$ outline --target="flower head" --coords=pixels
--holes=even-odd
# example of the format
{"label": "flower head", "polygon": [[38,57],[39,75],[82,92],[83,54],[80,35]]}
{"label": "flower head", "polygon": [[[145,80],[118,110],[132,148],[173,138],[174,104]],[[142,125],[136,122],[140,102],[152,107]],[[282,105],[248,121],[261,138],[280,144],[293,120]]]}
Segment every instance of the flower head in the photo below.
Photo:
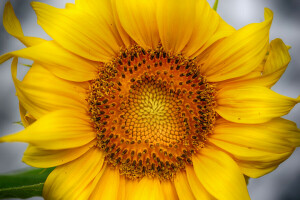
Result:
{"label": "flower head", "polygon": [[[5,54],[0,57],[2,63],[13,56],[12,74],[20,104],[21,119],[26,127],[23,131],[2,137],[0,141],[5,142],[19,141],[30,143],[22,161],[32,166],[41,168],[56,167],[46,180],[43,194],[46,199],[228,199],[249,199],[244,176],[256,178],[272,171],[282,162],[289,157],[295,148],[300,145],[300,133],[295,124],[280,117],[289,112],[300,100],[280,95],[269,89],[279,80],[290,60],[288,49],[281,39],[276,39],[269,43],[269,31],[273,15],[271,10],[265,9],[265,21],[248,25],[237,31],[221,19],[205,0],[176,1],[122,0],[77,0],[75,4],[68,4],[64,10],[33,1],[32,6],[38,16],[38,23],[53,40],[49,41],[24,35],[10,3],[5,4],[4,25],[7,31],[25,44],[27,48]],[[34,60],[33,64],[22,82],[16,78],[18,57]]]}

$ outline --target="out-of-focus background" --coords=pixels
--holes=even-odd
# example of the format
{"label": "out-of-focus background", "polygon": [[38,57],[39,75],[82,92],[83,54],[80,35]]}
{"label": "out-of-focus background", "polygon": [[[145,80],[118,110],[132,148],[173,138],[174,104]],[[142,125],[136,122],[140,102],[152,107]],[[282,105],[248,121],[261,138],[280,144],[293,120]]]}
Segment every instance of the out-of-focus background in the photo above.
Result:
{"label": "out-of-focus background", "polygon": [[[273,24],[270,33],[270,39],[282,38],[285,43],[292,46],[290,52],[292,60],[286,72],[281,79],[273,88],[277,93],[292,97],[297,97],[300,93],[300,0],[219,0],[218,12],[222,18],[234,27],[238,29],[250,23],[263,21],[263,16],[264,8],[267,7],[273,10],[274,16]],[[250,195],[253,200],[300,200],[300,147],[294,153],[288,160],[279,166],[277,170],[259,179],[250,179],[248,187]],[[0,136],[16,132],[24,128],[14,122],[20,121],[18,106],[18,102],[10,72],[10,61],[0,65]],[[24,34],[30,36],[38,36],[46,39],[50,39],[41,28],[36,23],[36,17],[30,6],[30,0],[10,0],[13,6],[17,16],[21,22]],[[27,144],[15,143],[4,143],[0,145],[0,174],[27,167],[21,162],[22,156]],[[23,48],[23,45],[7,33],[4,29],[2,22],[2,18],[4,7],[6,0],[0,0],[0,54]],[[289,119],[296,122],[300,128],[300,105],[297,105],[285,118]],[[71,0],[39,0],[54,6],[63,8],[66,2],[75,2]],[[18,76],[20,79],[27,71],[26,67],[19,67]],[[31,62],[26,60],[20,59],[20,63],[31,64]],[[30,200],[37,200],[42,199],[39,197],[35,197]],[[209,0],[209,4],[213,5],[214,0]]]}

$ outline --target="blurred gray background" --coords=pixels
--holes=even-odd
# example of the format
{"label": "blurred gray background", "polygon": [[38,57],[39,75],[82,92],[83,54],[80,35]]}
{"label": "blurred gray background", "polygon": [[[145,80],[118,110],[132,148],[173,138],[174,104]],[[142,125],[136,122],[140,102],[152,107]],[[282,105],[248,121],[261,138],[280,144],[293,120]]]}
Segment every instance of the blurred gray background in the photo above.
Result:
{"label": "blurred gray background", "polygon": [[[270,39],[282,38],[285,43],[292,46],[290,52],[292,60],[286,72],[281,79],[273,88],[277,93],[292,97],[297,97],[300,93],[300,17],[300,0],[220,0],[218,10],[218,12],[224,20],[233,26],[238,29],[252,22],[259,22],[263,20],[264,6],[272,9],[274,13],[274,18],[270,34]],[[288,160],[279,166],[277,170],[259,179],[251,179],[248,186],[250,195],[253,200],[300,200],[300,148],[298,148]],[[0,136],[16,132],[22,129],[22,126],[12,123],[20,120],[18,106],[18,102],[10,72],[10,60],[0,66]],[[30,6],[30,0],[10,0],[13,6],[17,16],[21,22],[24,34],[30,36],[38,36],[46,39],[50,39],[40,27],[36,23],[36,17]],[[4,143],[0,145],[0,174],[27,167],[21,160],[27,144],[13,143]],[[2,18],[4,7],[6,0],[0,0],[0,54],[23,48],[22,44],[5,32],[2,22]],[[300,128],[300,105],[297,105],[285,118],[289,119],[296,122]],[[44,0],[40,2],[45,2],[56,7],[63,8],[66,2],[75,2],[71,0]],[[19,67],[18,77],[21,79],[27,71],[26,67]],[[31,64],[31,62],[26,60],[20,59],[20,63]],[[214,0],[209,0],[209,4],[213,5]],[[36,200],[41,199],[40,197],[35,197],[31,200]]]}

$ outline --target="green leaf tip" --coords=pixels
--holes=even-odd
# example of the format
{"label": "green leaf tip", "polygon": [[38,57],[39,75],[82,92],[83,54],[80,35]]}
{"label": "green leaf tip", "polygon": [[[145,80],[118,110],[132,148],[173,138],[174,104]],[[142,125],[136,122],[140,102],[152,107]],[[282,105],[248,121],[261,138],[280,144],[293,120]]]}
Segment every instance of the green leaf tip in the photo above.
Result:
{"label": "green leaf tip", "polygon": [[48,176],[54,168],[43,169],[35,168],[31,168],[24,171],[10,174],[1,174],[0,177],[0,199],[13,198],[29,198],[35,196],[42,196],[42,192],[45,180],[46,180]]}
{"label": "green leaf tip", "polygon": [[20,125],[24,127],[23,122],[21,121],[17,121],[12,123],[15,124]]}
{"label": "green leaf tip", "polygon": [[21,65],[31,68],[29,67],[32,67],[32,65],[24,64]]}
{"label": "green leaf tip", "polygon": [[217,10],[217,9],[219,1],[217,0],[215,0],[215,2],[213,8],[216,12]]}

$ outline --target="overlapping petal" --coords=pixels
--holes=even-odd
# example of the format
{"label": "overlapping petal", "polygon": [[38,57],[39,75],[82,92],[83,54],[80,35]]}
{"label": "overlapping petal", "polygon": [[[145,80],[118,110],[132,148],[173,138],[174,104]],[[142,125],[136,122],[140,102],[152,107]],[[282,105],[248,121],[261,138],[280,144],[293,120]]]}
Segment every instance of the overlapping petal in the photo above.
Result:
{"label": "overlapping petal", "polygon": [[254,70],[261,63],[267,52],[267,48],[269,43],[269,30],[272,22],[273,14],[271,10],[265,8],[265,21],[260,23],[256,23],[248,25],[242,28],[223,40],[211,46],[209,50],[205,52],[206,55],[198,63],[202,65],[201,69],[207,78],[208,81],[212,82],[216,82],[242,76]]}
{"label": "overlapping petal", "polygon": [[[83,200],[82,193],[84,193],[87,198],[92,191],[93,190],[87,191],[87,187],[92,184],[95,177],[99,174],[103,167],[104,161],[104,154],[97,148],[93,147],[85,154],[79,158],[71,162],[64,165],[59,166],[54,169],[48,177],[46,181],[44,186],[43,195],[45,199],[79,199],[80,195]],[[92,187],[88,189],[93,189]]]}
{"label": "overlapping petal", "polygon": [[115,18],[114,17],[114,12],[113,5],[111,0],[100,0],[102,1],[96,0],[76,0],[75,3],[75,8],[80,9],[84,12],[89,11],[89,14],[91,14],[97,19],[97,23],[102,26],[105,25],[110,31],[110,32],[114,37],[114,38],[120,47],[127,46],[129,46],[124,43],[122,39],[122,35],[118,29]]}
{"label": "overlapping petal", "polygon": [[21,121],[22,123],[25,128],[31,124],[35,121],[37,120],[29,113],[27,111],[21,104],[20,102],[19,104],[20,115]]}
{"label": "overlapping petal", "polygon": [[17,133],[5,136],[0,139],[1,142],[25,142],[33,145],[39,148],[49,150],[55,150],[72,148],[81,146],[86,144],[96,138],[96,134],[90,122],[90,118],[87,114],[80,112],[76,112],[76,110],[57,110],[45,115],[29,126],[25,129]]}
{"label": "overlapping petal", "polygon": [[[194,53],[191,57],[196,57],[197,60],[201,60],[202,55],[207,56],[205,53],[206,49],[207,50],[209,51],[209,47],[213,45],[215,43],[219,41],[221,42],[221,39],[225,38],[233,34],[236,30],[222,19],[221,17],[219,20],[219,24],[215,32],[212,36],[198,51]],[[201,65],[201,62],[200,63]]]}
{"label": "overlapping petal", "polygon": [[84,154],[90,149],[94,146],[96,145],[96,140],[94,140],[90,142],[89,143],[79,147],[67,149],[53,150],[47,150],[31,145],[30,144],[24,153],[24,155],[22,161],[31,166],[39,168],[46,168],[53,167],[65,164],[78,158]]}
{"label": "overlapping petal", "polygon": [[185,172],[178,172],[176,175],[175,180],[174,178],[174,183],[179,199],[188,200],[192,200],[196,199],[196,194],[194,194],[187,178],[187,176]]}
{"label": "overlapping petal", "polygon": [[126,200],[126,177],[124,176],[120,176],[119,179],[119,188],[117,193],[118,193],[117,199],[120,200]]}
{"label": "overlapping petal", "polygon": [[161,185],[164,196],[164,199],[167,200],[179,200],[179,198],[176,191],[175,187],[172,181],[161,181]]}
{"label": "overlapping petal", "polygon": [[213,140],[212,143],[238,158],[237,162],[240,168],[243,173],[250,177],[257,178],[270,172],[276,169],[280,163],[281,163],[285,160],[291,155],[293,151],[289,152],[275,154],[273,153],[269,153],[264,151],[253,149],[249,152],[249,148],[237,145],[233,145],[226,142]]}
{"label": "overlapping petal", "polygon": [[138,184],[138,180],[133,180],[125,178],[125,197],[123,196],[124,199],[126,199],[126,200],[131,198],[133,196],[131,196],[136,190]]}
{"label": "overlapping petal", "polygon": [[186,169],[187,178],[189,182],[191,189],[193,193],[196,198],[196,199],[203,200],[210,200],[214,199],[214,197],[208,193],[208,192],[203,186],[197,177],[195,172],[192,166],[187,166]]}
{"label": "overlapping petal", "polygon": [[69,108],[79,109],[83,110],[87,110],[87,102],[85,101],[86,95],[86,91],[88,87],[88,83],[78,83],[66,81],[55,76],[38,64],[34,64],[25,77],[23,81],[18,80],[16,76],[17,70],[17,64],[18,60],[14,58],[12,65],[12,74],[16,89],[18,97],[22,106],[36,119],[49,112],[55,110]]}
{"label": "overlapping petal", "polygon": [[40,38],[34,37],[24,36],[21,26],[21,25],[15,14],[12,6],[10,2],[8,1],[5,5],[5,7],[3,15],[3,25],[7,32],[18,39],[25,45],[27,46],[31,46],[39,44],[45,42],[46,40]]}
{"label": "overlapping petal", "polygon": [[125,47],[129,47],[136,42],[134,42],[134,41],[124,29],[122,25],[121,24],[119,14],[117,11],[116,2],[116,0],[111,0],[112,11],[115,24],[121,38],[125,46]]}
{"label": "overlapping petal", "polygon": [[134,189],[132,193],[129,193],[129,200],[136,200],[145,199],[145,198],[149,200],[164,199],[164,195],[161,186],[160,181],[156,178],[143,177],[138,183]]}
{"label": "overlapping petal", "polygon": [[190,39],[182,51],[185,56],[193,58],[198,56],[201,53],[208,47],[216,41],[222,38],[226,37],[230,35],[234,32],[234,29],[221,19],[219,15],[212,9],[206,0],[196,0],[195,10],[195,22],[193,31]]}
{"label": "overlapping petal", "polygon": [[256,85],[268,87],[272,87],[280,78],[285,71],[289,62],[290,62],[291,58],[289,54],[288,49],[281,39],[276,39],[270,42],[270,48],[265,60],[258,69],[256,69],[251,73],[241,77],[223,82],[219,84],[219,88],[230,87],[236,87],[236,85]]}
{"label": "overlapping petal", "polygon": [[266,122],[272,119],[288,114],[291,109],[298,103],[300,102],[300,97],[295,99],[281,95],[265,87],[255,86],[244,86],[246,87],[226,88],[219,90],[216,96],[217,105],[216,109],[217,113],[227,120],[238,123],[247,123],[251,124],[260,123]]}
{"label": "overlapping petal", "polygon": [[184,48],[190,40],[194,30],[195,25],[196,9],[196,1],[181,1],[165,0],[163,1],[158,1],[157,12],[157,17],[158,29],[162,45],[165,49],[165,50],[175,54],[179,54]]}
{"label": "overlapping petal", "polygon": [[228,143],[247,147],[251,153],[251,149],[256,149],[272,153],[282,153],[292,151],[296,147],[300,145],[300,131],[294,122],[281,118],[275,118],[268,122],[260,124],[240,124],[227,121],[222,119],[217,122],[214,128],[214,134],[212,134],[210,138],[224,141]]}
{"label": "overlapping petal", "polygon": [[142,0],[138,1],[130,0],[116,0],[115,3],[117,11],[121,24],[124,29],[135,42],[141,46],[146,49],[152,48],[153,49],[157,47],[159,43],[160,38],[159,37],[158,29],[156,19],[156,7],[158,1],[154,0]]}
{"label": "overlapping petal", "polygon": [[118,196],[119,185],[120,177],[119,171],[116,169],[111,169],[110,167],[106,167],[106,168],[97,184],[93,190],[89,199],[94,200],[103,199],[107,199],[116,200]]}
{"label": "overlapping petal", "polygon": [[53,41],[49,41],[27,48],[11,52],[0,56],[0,63],[2,63],[13,56],[21,57],[24,58],[29,59],[41,64],[50,71],[59,77],[68,80],[80,82],[81,81],[86,81],[94,79],[96,75],[99,65],[98,63],[92,62],[75,55],[59,46],[58,44]]}
{"label": "overlapping petal", "polygon": [[199,180],[206,190],[211,194],[217,199],[231,200],[250,199],[246,186],[245,180],[239,168],[235,162],[230,156],[223,152],[212,147],[207,146],[201,150],[200,154],[193,156],[193,164],[196,175]]}
{"label": "overlapping petal", "polygon": [[209,141],[215,145],[228,152],[233,155],[241,169],[246,175],[255,178],[263,175],[273,170],[283,161],[289,157],[296,147],[300,145],[300,131],[294,122],[280,118],[276,118],[266,123],[253,125],[249,124],[239,124],[230,122],[223,120],[219,120],[216,125],[214,130],[214,134],[210,137]]}
{"label": "overlapping petal", "polygon": [[91,60],[105,62],[110,61],[119,51],[120,47],[109,26],[111,24],[103,23],[99,23],[97,18],[87,12],[75,9],[58,9],[43,3],[33,2],[31,4],[37,15],[38,19],[38,23],[46,32],[50,36],[58,43],[66,49],[76,54]]}

